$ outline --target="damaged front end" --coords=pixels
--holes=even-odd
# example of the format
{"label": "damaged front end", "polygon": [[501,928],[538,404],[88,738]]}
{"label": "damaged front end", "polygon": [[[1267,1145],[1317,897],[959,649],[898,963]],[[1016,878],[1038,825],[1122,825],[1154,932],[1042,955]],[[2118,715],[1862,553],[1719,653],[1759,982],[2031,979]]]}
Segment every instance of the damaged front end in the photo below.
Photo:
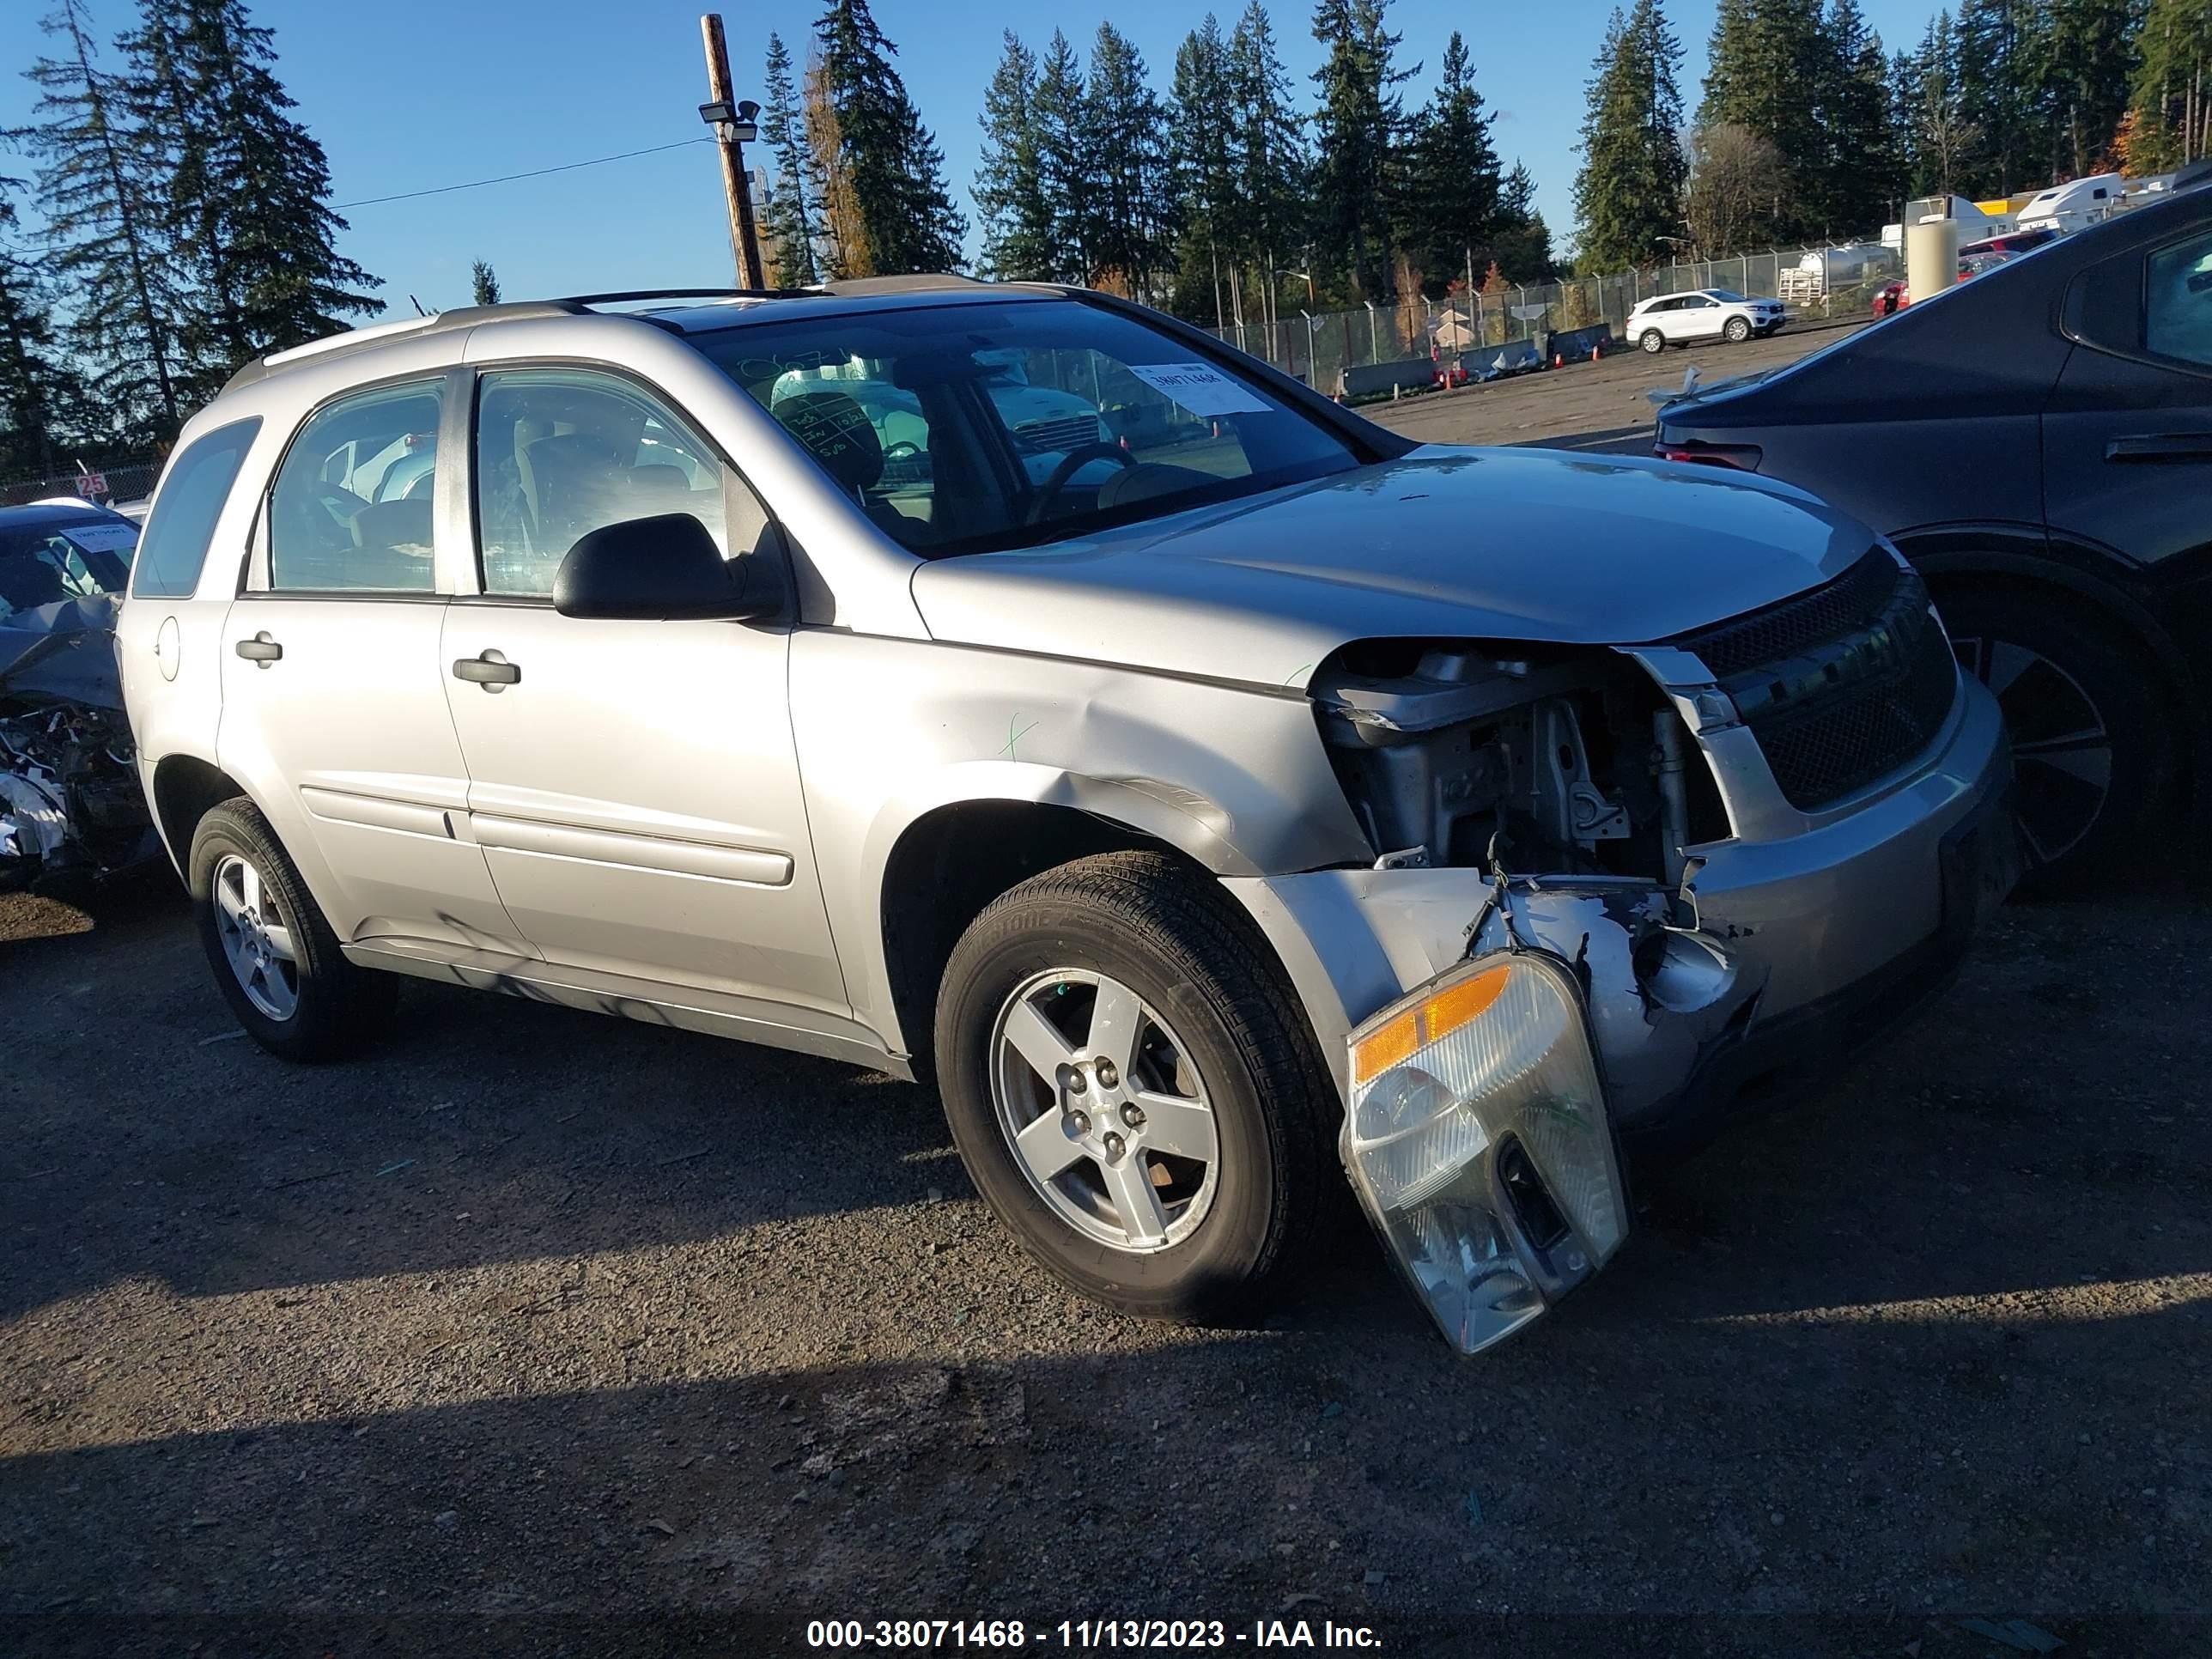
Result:
{"label": "damaged front end", "polygon": [[1512,1334],[1601,1267],[1626,1238],[1629,1216],[1618,1147],[1620,1120],[1664,1109],[1715,1042],[1752,1015],[1765,976],[1699,922],[1690,848],[1728,835],[1726,809],[1680,716],[1649,673],[1619,652],[1521,647],[1496,654],[1464,641],[1368,641],[1324,665],[1311,690],[1338,777],[1378,854],[1373,872],[1341,873],[1397,913],[1391,937],[1420,955],[1392,966],[1410,991],[1349,1031],[1341,1153],[1352,1186],[1399,1267],[1454,1346],[1473,1353]]}
{"label": "damaged front end", "polygon": [[16,611],[0,620],[0,890],[22,889],[74,896],[110,874],[158,856],[159,846],[135,769],[135,754],[120,692],[113,641],[118,597],[97,593]]}

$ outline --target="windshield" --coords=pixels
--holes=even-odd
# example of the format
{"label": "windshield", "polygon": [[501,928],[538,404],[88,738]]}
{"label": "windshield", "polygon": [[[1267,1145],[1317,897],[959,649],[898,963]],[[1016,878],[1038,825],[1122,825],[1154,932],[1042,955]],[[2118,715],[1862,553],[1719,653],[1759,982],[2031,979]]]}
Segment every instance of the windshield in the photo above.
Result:
{"label": "windshield", "polygon": [[872,311],[743,325],[695,337],[693,343],[799,440],[880,527],[907,548],[933,557],[1031,545],[1352,469],[1360,461],[1346,441],[1237,372],[1133,319],[1073,301],[1042,300]]}
{"label": "windshield", "polygon": [[1704,291],[1711,297],[1723,303],[1745,303],[1747,297],[1733,290],[1715,289]]}
{"label": "windshield", "polygon": [[122,592],[128,580],[130,559],[138,538],[136,526],[103,515],[88,515],[82,520],[48,520],[22,526],[0,526],[0,617],[75,598]]}

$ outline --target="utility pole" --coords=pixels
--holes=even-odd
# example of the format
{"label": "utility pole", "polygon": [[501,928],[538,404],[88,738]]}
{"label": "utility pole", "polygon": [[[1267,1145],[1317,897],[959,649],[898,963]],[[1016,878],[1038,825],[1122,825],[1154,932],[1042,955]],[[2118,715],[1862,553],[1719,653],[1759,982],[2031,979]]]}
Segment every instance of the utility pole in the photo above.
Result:
{"label": "utility pole", "polygon": [[757,103],[734,103],[722,18],[719,14],[705,14],[701,22],[711,101],[700,106],[701,116],[716,132],[739,288],[762,290],[767,287],[754,219],[749,176],[744,163],[742,141],[757,136]]}

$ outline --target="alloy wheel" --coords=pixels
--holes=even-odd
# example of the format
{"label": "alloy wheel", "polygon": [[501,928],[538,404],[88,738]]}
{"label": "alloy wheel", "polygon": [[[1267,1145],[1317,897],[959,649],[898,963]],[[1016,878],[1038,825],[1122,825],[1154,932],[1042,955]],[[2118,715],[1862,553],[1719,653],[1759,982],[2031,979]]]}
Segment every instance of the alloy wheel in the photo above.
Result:
{"label": "alloy wheel", "polygon": [[299,1004],[299,973],[291,924],[255,866],[236,854],[225,854],[217,863],[212,881],[216,929],[228,964],[251,1004],[270,1020],[290,1020]]}
{"label": "alloy wheel", "polygon": [[2114,747],[2103,714],[2078,682],[2055,661],[2016,641],[1982,636],[1954,636],[1953,646],[1960,665],[1988,687],[2000,703],[2010,738],[2015,772],[2015,809],[2023,843],[2032,862],[2045,865],[2063,855],[2087,836],[2103,811],[2110,792]]}
{"label": "alloy wheel", "polygon": [[1158,1012],[1125,985],[1104,975],[1071,969],[1035,974],[1007,996],[992,1027],[990,1083],[996,1117],[1025,1179],[1058,1218],[1085,1237],[1116,1250],[1145,1255],[1185,1240],[1201,1224],[1217,1191],[1221,1142],[1208,1094],[1185,1045]]}

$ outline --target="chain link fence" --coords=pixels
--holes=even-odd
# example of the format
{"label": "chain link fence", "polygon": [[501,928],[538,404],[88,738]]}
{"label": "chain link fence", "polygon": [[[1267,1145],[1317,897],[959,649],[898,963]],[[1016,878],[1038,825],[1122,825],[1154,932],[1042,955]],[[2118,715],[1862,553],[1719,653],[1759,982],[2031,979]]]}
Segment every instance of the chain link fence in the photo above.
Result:
{"label": "chain link fence", "polygon": [[1878,242],[1774,250],[1487,293],[1316,313],[1300,308],[1279,313],[1273,322],[1247,321],[1207,331],[1325,392],[1337,392],[1346,368],[1425,358],[1449,367],[1491,348],[1601,325],[1619,334],[1637,303],[1656,295],[1705,289],[1725,289],[1751,298],[1780,298],[1803,320],[1869,315],[1875,290],[1903,275],[1901,253]]}
{"label": "chain link fence", "polygon": [[43,476],[19,477],[0,481],[0,506],[21,505],[50,498],[75,497],[107,505],[142,501],[152,493],[162,463],[155,458],[131,458],[104,463],[86,462]]}

